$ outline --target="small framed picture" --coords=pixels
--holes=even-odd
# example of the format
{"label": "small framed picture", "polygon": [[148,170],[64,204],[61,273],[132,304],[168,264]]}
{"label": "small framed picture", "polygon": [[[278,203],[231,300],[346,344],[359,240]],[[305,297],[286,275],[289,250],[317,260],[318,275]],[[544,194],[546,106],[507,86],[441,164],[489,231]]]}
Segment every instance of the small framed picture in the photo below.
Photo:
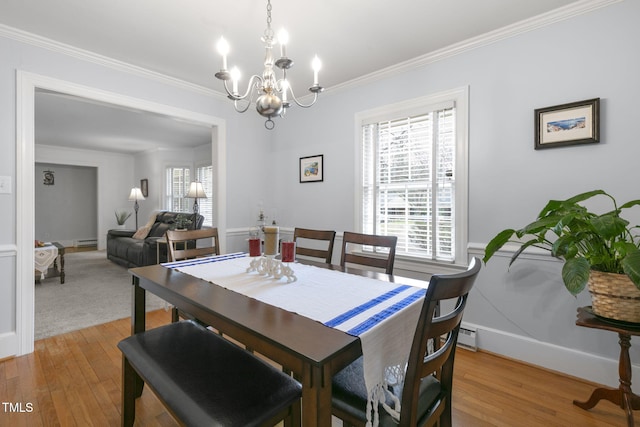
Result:
{"label": "small framed picture", "polygon": [[54,185],[55,183],[54,171],[48,170],[44,171],[43,172],[43,184],[46,185]]}
{"label": "small framed picture", "polygon": [[317,155],[313,156],[304,157],[300,158],[299,168],[300,178],[300,183],[315,182],[319,182],[323,181],[323,155]]}
{"label": "small framed picture", "polygon": [[148,179],[141,179],[140,184],[141,193],[145,198],[148,197]]}
{"label": "small framed picture", "polygon": [[594,143],[599,142],[599,122],[600,98],[587,100],[549,107],[537,109],[535,111],[535,149],[540,149],[571,145]]}

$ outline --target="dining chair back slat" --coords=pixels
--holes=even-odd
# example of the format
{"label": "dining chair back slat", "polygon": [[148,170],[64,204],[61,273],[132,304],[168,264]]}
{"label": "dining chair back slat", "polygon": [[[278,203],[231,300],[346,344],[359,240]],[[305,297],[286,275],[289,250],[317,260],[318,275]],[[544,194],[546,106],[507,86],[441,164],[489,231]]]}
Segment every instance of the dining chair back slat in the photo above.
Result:
{"label": "dining chair back slat", "polygon": [[[397,236],[387,236],[357,233],[351,232],[343,232],[342,252],[340,264],[343,268],[348,263],[384,269],[386,274],[393,274],[393,270],[397,241]],[[361,251],[355,253],[349,251],[348,246],[351,244],[372,247],[374,252],[372,253]],[[389,252],[378,251],[377,248],[387,248]]]}
{"label": "dining chair back slat", "polygon": [[[193,258],[212,255],[220,255],[218,229],[216,228],[202,228],[204,229],[179,231],[177,230],[167,230],[166,235],[169,258],[170,261],[176,261]],[[203,239],[212,239],[212,244],[204,247],[197,247],[197,241]]]}
{"label": "dining chair back slat", "polygon": [[[322,259],[326,264],[331,264],[334,243],[336,232],[332,230],[318,230],[299,228],[295,228],[293,238],[296,243],[296,255]],[[322,245],[326,245],[324,249],[317,247],[300,246],[307,243],[311,244],[313,242],[306,242],[306,240],[314,241],[313,243],[318,242]]]}

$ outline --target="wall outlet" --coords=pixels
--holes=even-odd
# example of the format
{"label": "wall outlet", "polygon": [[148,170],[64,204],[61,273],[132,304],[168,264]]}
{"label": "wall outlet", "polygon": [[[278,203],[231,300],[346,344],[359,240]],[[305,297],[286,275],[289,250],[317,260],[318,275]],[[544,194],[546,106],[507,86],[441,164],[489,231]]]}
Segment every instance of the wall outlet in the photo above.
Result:
{"label": "wall outlet", "polygon": [[0,176],[0,194],[11,194],[12,191],[11,186],[11,176]]}

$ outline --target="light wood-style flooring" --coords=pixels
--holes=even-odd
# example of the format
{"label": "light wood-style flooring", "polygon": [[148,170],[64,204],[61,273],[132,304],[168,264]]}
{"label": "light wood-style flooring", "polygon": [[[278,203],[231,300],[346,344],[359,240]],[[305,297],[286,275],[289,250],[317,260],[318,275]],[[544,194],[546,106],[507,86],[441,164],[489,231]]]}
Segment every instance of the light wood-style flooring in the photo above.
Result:
{"label": "light wood-style flooring", "polygon": [[[0,361],[0,426],[120,426],[121,355],[115,344],[130,333],[130,319],[122,319],[117,321],[37,341],[34,353]],[[453,403],[453,426],[502,426],[506,427],[527,426],[627,426],[622,409],[608,402],[600,402],[592,411],[585,411],[572,404],[573,399],[586,400],[596,385],[482,352],[475,353],[459,348],[456,357]],[[147,387],[136,405],[136,426],[176,426],[177,424],[150,391]],[[170,312],[162,310],[148,314],[147,327],[154,327],[170,322]],[[9,403],[14,403],[12,413]]]}

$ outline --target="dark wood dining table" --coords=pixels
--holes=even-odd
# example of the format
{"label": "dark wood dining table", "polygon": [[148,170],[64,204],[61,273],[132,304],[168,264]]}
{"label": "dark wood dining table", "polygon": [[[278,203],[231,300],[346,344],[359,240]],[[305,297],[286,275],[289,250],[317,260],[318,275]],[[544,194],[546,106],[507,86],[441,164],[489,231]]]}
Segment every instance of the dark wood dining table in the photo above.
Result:
{"label": "dark wood dining table", "polygon": [[[302,401],[302,426],[331,426],[331,381],[334,374],[360,356],[362,352],[359,338],[326,326],[314,320],[243,295],[206,281],[161,265],[152,265],[129,270],[133,277],[131,330],[132,334],[145,330],[145,307],[146,291],[154,294],[203,322],[290,370],[301,382],[303,388]],[[304,261],[305,263],[350,274],[355,274],[395,283],[400,278],[386,274]],[[402,277],[402,284],[425,288],[429,282]],[[140,383],[139,394],[143,390]]]}

